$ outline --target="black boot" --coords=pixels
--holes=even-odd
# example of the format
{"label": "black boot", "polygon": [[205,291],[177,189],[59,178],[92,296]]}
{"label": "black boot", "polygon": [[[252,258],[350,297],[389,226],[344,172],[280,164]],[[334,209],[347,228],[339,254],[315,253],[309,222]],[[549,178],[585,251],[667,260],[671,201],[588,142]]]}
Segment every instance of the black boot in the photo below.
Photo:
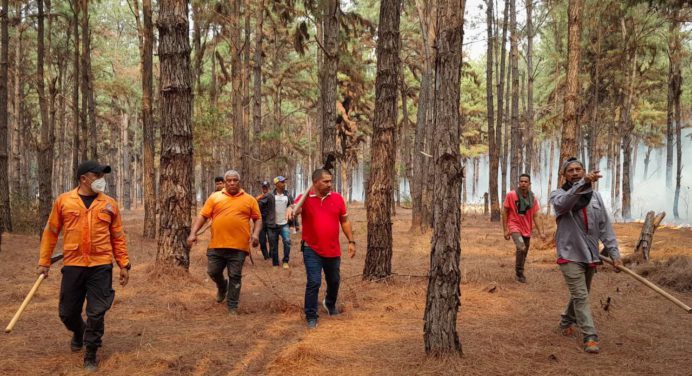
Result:
{"label": "black boot", "polygon": [[83,341],[84,331],[82,330],[83,331],[73,332],[73,336],[70,343],[70,348],[72,352],[77,352],[81,350],[83,346],[84,342]]}
{"label": "black boot", "polygon": [[516,263],[515,267],[516,273],[516,280],[521,283],[526,283],[526,278],[524,275],[524,266],[526,258],[526,253],[524,252],[516,251]]}
{"label": "black boot", "polygon": [[97,349],[93,348],[87,347],[84,358],[84,367],[85,371],[92,372],[96,371],[98,368],[98,363],[96,355]]}
{"label": "black boot", "polygon": [[226,297],[228,286],[228,281],[224,278],[223,287],[221,287],[217,285],[217,292],[216,299],[217,303],[221,303]]}

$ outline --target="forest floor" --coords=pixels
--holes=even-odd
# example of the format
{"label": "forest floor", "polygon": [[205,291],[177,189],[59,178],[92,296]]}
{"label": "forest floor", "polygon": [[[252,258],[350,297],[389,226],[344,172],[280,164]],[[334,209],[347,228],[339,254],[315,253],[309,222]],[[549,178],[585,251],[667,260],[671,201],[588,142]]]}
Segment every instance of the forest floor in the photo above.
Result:
{"label": "forest floor", "polygon": [[[458,326],[464,354],[460,357],[426,358],[423,347],[423,314],[425,307],[430,234],[420,236],[409,231],[410,210],[399,209],[394,220],[393,278],[379,282],[361,282],[366,242],[365,209],[359,203],[349,206],[359,252],[354,259],[343,258],[339,305],[344,314],[329,318],[322,310],[318,329],[307,331],[302,310],[306,274],[298,247],[300,235],[294,235],[290,269],[273,269],[257,250],[253,251],[255,265],[245,264],[239,316],[229,318],[225,305],[214,302],[215,286],[207,277],[205,249],[209,233],[192,249],[190,273],[161,272],[154,267],[156,242],[141,239],[143,212],[125,212],[124,219],[133,267],[129,285],[123,288],[117,284],[117,267],[114,273],[115,303],[107,315],[104,345],[100,352],[100,374],[125,375],[332,375],[449,375],[689,375],[692,369],[692,317],[623,273],[615,273],[608,267],[600,268],[594,279],[591,304],[602,345],[601,355],[584,354],[578,341],[560,336],[555,328],[569,296],[554,259],[554,249],[535,238],[527,262],[527,284],[518,284],[513,277],[514,250],[511,242],[503,240],[500,225],[478,215],[465,215],[462,228],[462,295]],[[0,334],[0,375],[69,375],[82,373],[82,353],[71,353],[68,347],[70,335],[58,318],[59,269],[56,265],[11,334]],[[0,257],[0,320],[6,325],[35,280],[38,240],[36,236],[5,234]],[[677,255],[692,256],[692,230],[661,228],[655,233],[652,260],[665,260]],[[630,254],[639,235],[640,223],[615,224],[623,254]],[[692,304],[692,292],[671,292],[688,304]],[[550,234],[554,229],[554,220],[545,218]]]}

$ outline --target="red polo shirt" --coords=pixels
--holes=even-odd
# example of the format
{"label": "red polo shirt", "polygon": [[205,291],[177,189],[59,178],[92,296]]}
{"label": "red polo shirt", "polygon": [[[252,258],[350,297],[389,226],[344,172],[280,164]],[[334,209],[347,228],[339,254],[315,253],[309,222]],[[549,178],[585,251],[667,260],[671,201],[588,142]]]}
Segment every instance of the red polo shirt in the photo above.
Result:
{"label": "red polo shirt", "polygon": [[[318,197],[314,192],[310,192],[302,207],[301,217],[302,219],[302,240],[319,255],[323,257],[341,257],[341,252],[339,238],[340,219],[347,214],[344,199],[338,192],[331,192],[322,198]],[[296,202],[300,200],[300,196],[296,198]]]}

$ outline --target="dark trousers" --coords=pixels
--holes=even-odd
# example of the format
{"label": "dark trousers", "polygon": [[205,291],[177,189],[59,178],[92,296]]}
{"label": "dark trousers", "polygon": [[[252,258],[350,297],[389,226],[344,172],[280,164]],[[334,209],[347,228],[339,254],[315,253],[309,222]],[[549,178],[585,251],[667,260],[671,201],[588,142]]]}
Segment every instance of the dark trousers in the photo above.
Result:
{"label": "dark trousers", "polygon": [[[242,270],[245,258],[247,253],[239,250],[226,248],[207,249],[208,265],[208,274],[216,284],[219,290],[227,289],[227,303],[229,308],[238,308],[239,300],[241,286]],[[227,268],[229,278],[227,284],[223,272]]]}
{"label": "dark trousers", "polygon": [[515,269],[517,276],[522,275],[522,277],[525,267],[525,263],[530,245],[530,237],[525,237],[519,233],[514,233],[510,234],[515,244],[516,248],[516,256]]}
{"label": "dark trousers", "polygon": [[[61,271],[62,275],[59,304],[59,315],[67,329],[77,334],[83,333],[85,345],[89,349],[96,349],[102,345],[102,337],[104,333],[104,322],[105,314],[112,305],[115,293],[112,287],[112,264],[92,267],[64,266]],[[85,324],[82,315],[82,311],[85,299],[87,320]]]}
{"label": "dark trousers", "polygon": [[260,249],[264,259],[266,260],[270,258],[271,258],[271,256],[268,247],[268,230],[267,226],[263,225],[260,231],[259,235],[259,239]]}
{"label": "dark trousers", "polygon": [[283,257],[282,261],[285,263],[288,263],[290,254],[291,244],[290,233],[288,223],[283,225],[278,225],[272,226],[268,228],[268,234],[271,257],[272,257],[272,263],[275,267],[279,265],[278,245],[278,238],[281,237],[283,244]]}
{"label": "dark trousers", "polygon": [[337,300],[340,282],[340,257],[329,258],[320,256],[306,244],[303,244],[302,249],[307,278],[304,308],[307,320],[318,319],[318,297],[322,279],[322,270],[324,270],[325,280],[327,284],[327,288],[325,300],[328,307],[334,307]]}

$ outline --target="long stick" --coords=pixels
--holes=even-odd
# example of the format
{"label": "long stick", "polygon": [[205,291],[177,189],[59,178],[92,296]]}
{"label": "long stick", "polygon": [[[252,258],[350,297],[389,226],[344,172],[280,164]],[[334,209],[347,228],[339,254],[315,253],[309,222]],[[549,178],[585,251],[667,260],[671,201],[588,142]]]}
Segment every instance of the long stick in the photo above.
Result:
{"label": "long stick", "polygon": [[294,214],[295,213],[301,208],[304,203],[306,199],[313,187],[312,183],[305,191],[302,195],[300,199],[296,204],[293,210]]}
{"label": "long stick", "polygon": [[[689,313],[692,313],[692,308],[688,306],[678,299],[671,295],[655,284],[626,267],[622,266],[616,266],[616,268],[626,273],[632,277],[648,287],[661,295],[677,305]],[[600,256],[602,260],[614,266],[613,260],[608,257]]]}
{"label": "long stick", "polygon": [[20,317],[23,312],[31,300],[38,289],[43,280],[46,278],[46,274],[41,274],[36,281],[22,303],[5,330],[6,333],[10,333]]}

